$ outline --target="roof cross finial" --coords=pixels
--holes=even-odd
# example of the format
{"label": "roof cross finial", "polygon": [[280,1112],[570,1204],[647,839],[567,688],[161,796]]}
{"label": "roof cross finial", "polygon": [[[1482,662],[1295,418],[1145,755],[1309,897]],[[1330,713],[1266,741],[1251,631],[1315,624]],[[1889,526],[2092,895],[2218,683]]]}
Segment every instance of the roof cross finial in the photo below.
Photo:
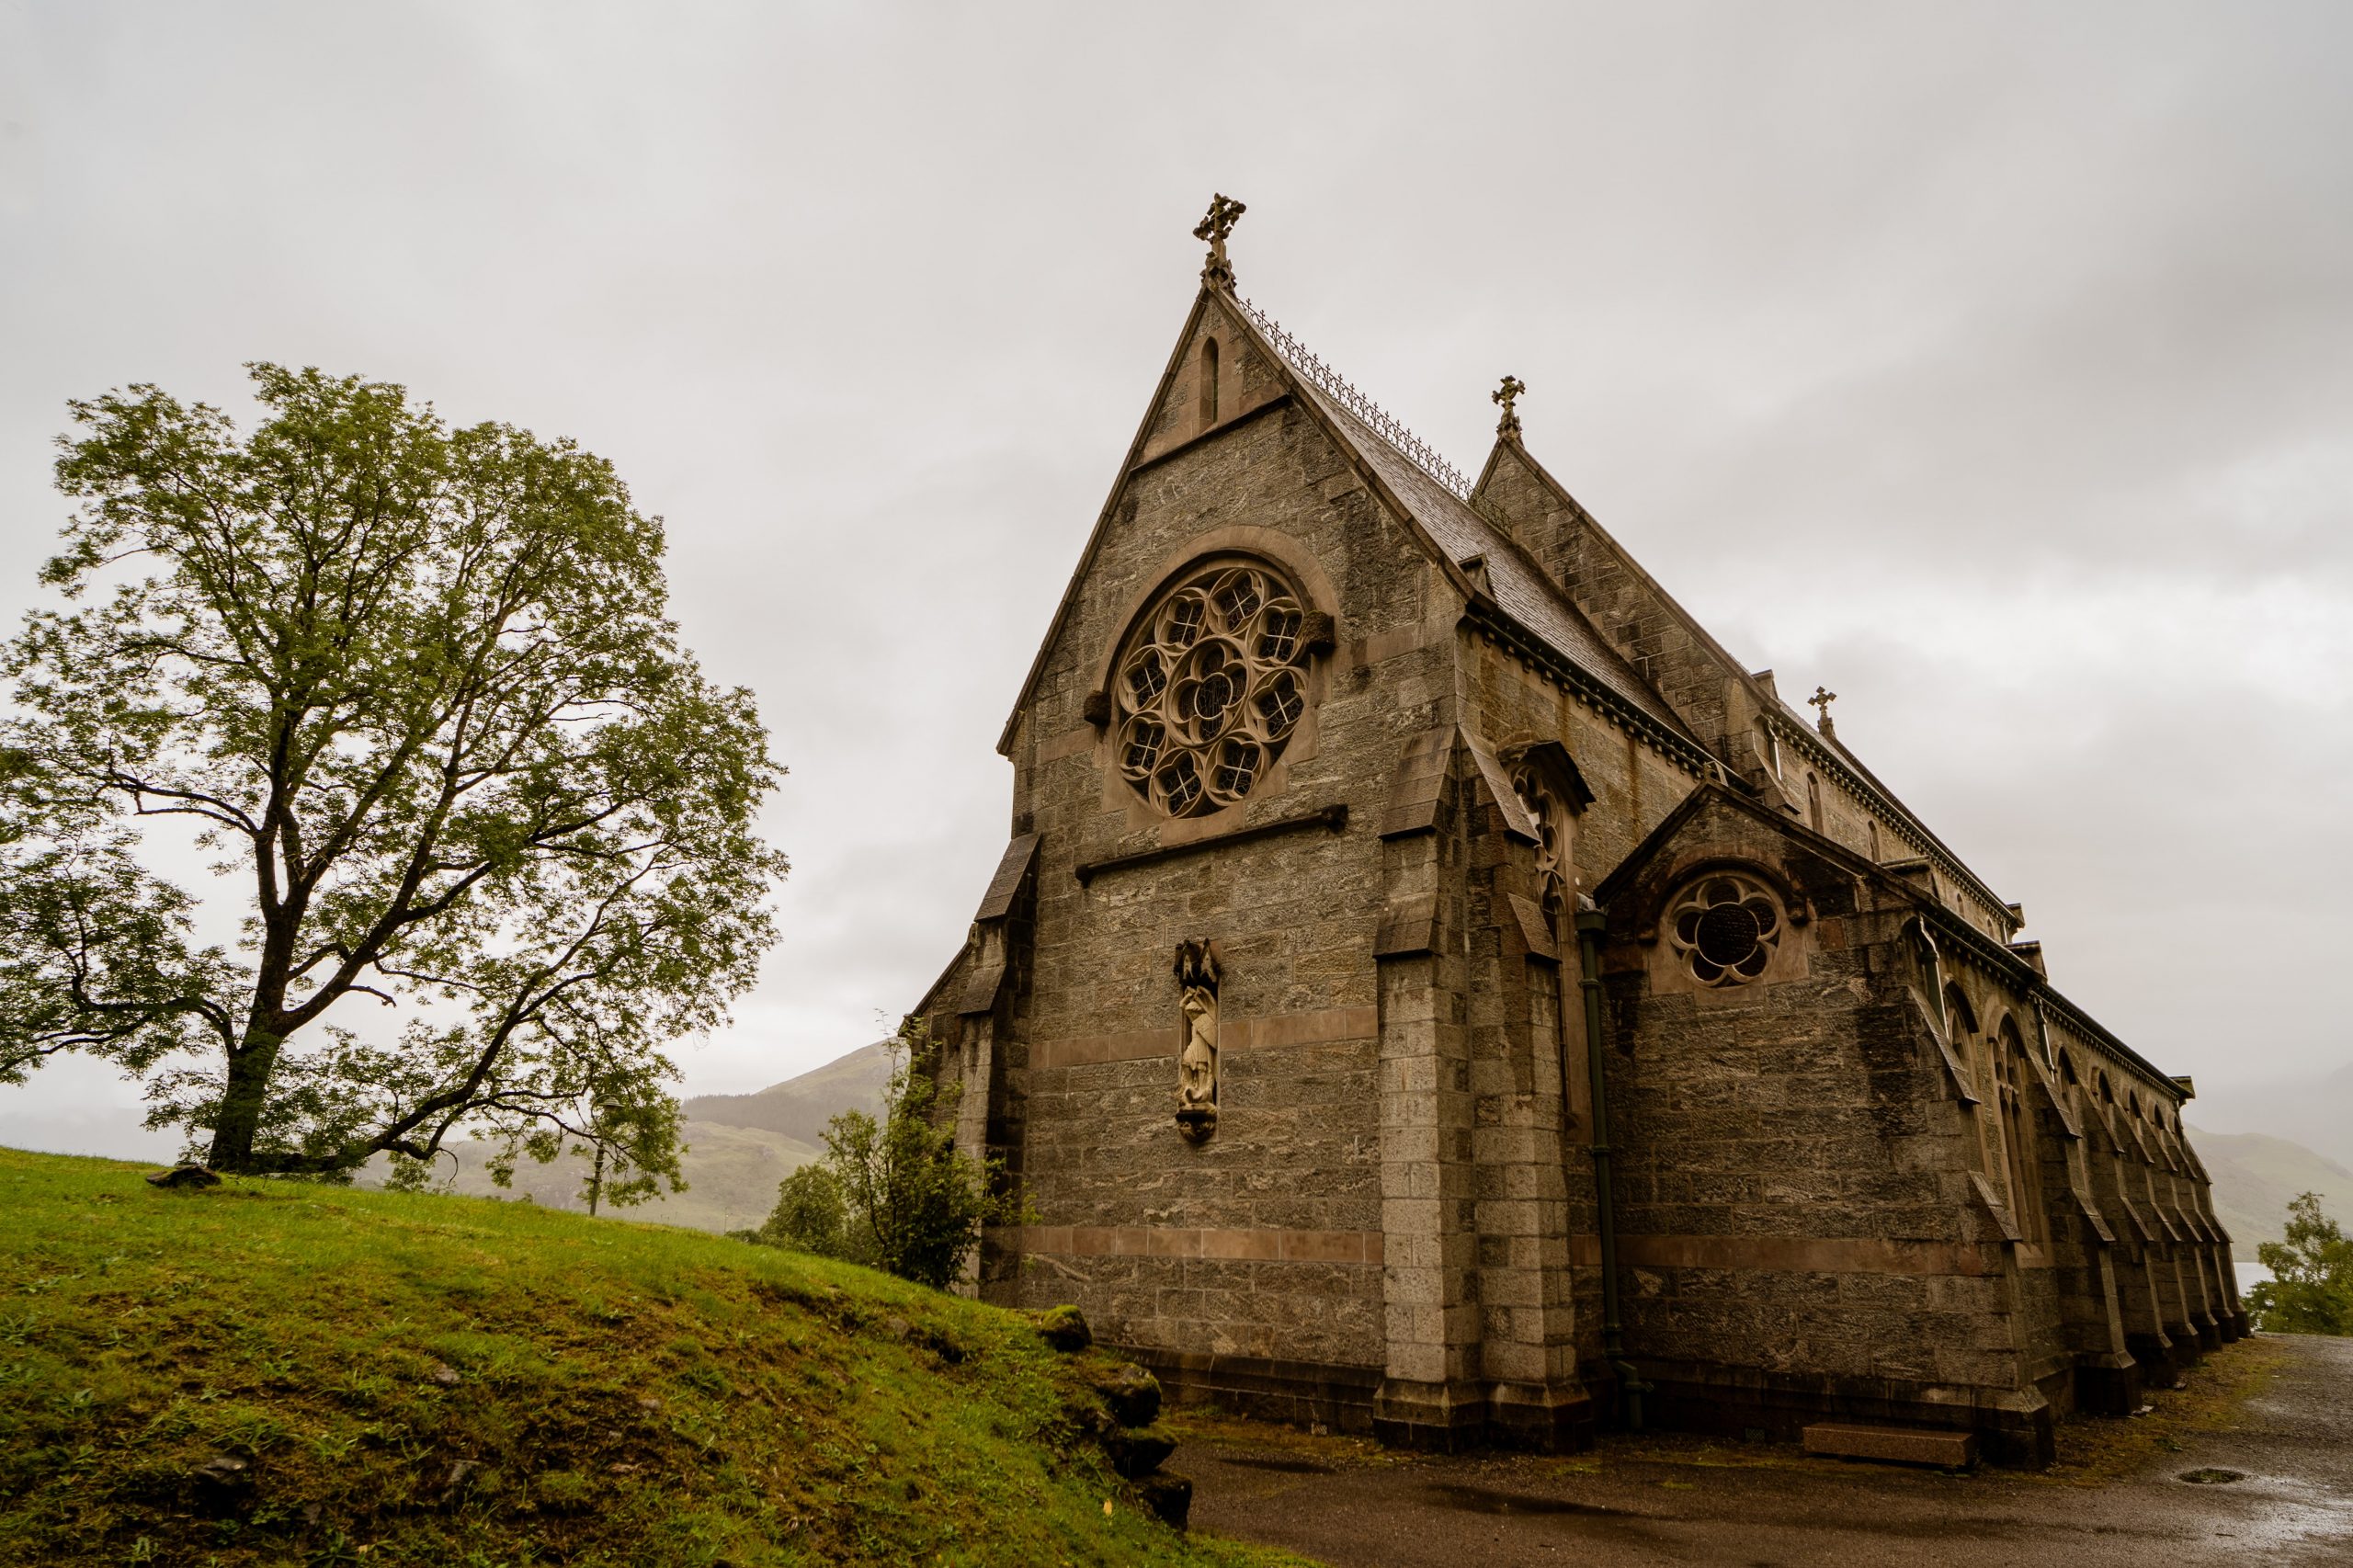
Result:
{"label": "roof cross finial", "polygon": [[1820,733],[1826,736],[1836,734],[1829,706],[1836,699],[1837,694],[1830,691],[1824,687],[1818,685],[1815,694],[1807,699],[1808,704],[1816,708],[1818,714],[1817,727]]}
{"label": "roof cross finial", "polygon": [[1232,290],[1234,277],[1226,255],[1225,243],[1234,225],[1246,210],[1245,205],[1217,193],[1206,214],[1193,233],[1195,238],[1209,241],[1210,248],[1202,274],[1204,285]]}
{"label": "roof cross finial", "polygon": [[1496,432],[1499,437],[1516,439],[1521,435],[1521,425],[1515,407],[1517,398],[1528,390],[1526,384],[1514,376],[1506,374],[1496,391],[1491,394],[1491,401],[1498,404],[1503,411]]}

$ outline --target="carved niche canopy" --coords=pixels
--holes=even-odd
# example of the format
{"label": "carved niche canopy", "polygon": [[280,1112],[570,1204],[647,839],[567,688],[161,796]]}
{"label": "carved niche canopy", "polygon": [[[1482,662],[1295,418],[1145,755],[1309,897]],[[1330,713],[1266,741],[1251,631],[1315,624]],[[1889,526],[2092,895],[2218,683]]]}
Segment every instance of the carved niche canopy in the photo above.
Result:
{"label": "carved niche canopy", "polygon": [[1219,968],[1213,947],[1207,941],[1185,940],[1176,945],[1175,970],[1179,988],[1178,1104],[1175,1114],[1180,1131],[1192,1142],[1203,1142],[1214,1131],[1218,1114]]}
{"label": "carved niche canopy", "polygon": [[1131,787],[1158,810],[1176,817],[1204,815],[1239,802],[1264,778],[1295,732],[1307,709],[1307,666],[1312,638],[1308,613],[1294,587],[1274,568],[1255,561],[1233,561],[1182,576],[1139,619],[1117,664],[1112,693],[1117,765]]}

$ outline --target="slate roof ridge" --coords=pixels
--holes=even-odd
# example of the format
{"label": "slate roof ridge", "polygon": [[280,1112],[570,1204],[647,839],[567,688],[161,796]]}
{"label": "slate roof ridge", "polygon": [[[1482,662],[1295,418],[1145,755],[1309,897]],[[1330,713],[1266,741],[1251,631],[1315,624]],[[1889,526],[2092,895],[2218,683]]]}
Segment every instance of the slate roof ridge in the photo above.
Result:
{"label": "slate roof ridge", "polygon": [[1831,753],[1906,820],[1949,864],[1967,878],[1976,891],[1998,909],[2007,910],[2007,903],[1910,807],[1877,777],[1836,733],[1825,734],[1774,693],[1770,699],[1779,715],[1795,731],[1801,743],[1810,742]]}
{"label": "slate roof ridge", "polygon": [[1275,320],[1246,298],[1233,296],[1233,301],[1273,354],[1327,399],[1349,414],[1358,423],[1460,500],[1470,501],[1473,483],[1432,446],[1423,439]]}
{"label": "slate roof ridge", "polygon": [[1498,437],[1477,482],[1483,491],[1507,448],[1536,481],[1574,511],[1588,530],[1614,556],[1621,567],[1655,595],[1660,604],[1747,689],[1758,708],[1786,722],[1801,736],[1833,753],[1962,875],[1998,910],[2007,903],[1903,800],[1878,778],[1835,735],[1825,736],[1762,682],[1712,636],[1549,471],[1518,439]]}
{"label": "slate roof ridge", "polygon": [[1483,491],[1498,461],[1508,450],[1540,483],[1574,511],[1593,536],[1615,556],[1620,565],[1655,596],[1663,607],[1680,622],[1690,635],[1759,698],[1773,701],[1745,665],[1714,638],[1702,622],[1677,601],[1528,449],[1522,439],[1498,435],[1479,476],[1474,494]]}
{"label": "slate roof ridge", "polygon": [[[1515,540],[1466,502],[1433,481],[1419,484],[1411,472],[1392,476],[1392,489],[1422,492],[1400,496],[1456,566],[1477,558],[1487,565],[1487,598],[1504,616],[1664,728],[1704,753],[1708,748],[1623,654],[1602,635]],[[1343,408],[1332,414],[1344,426],[1354,418]],[[1321,397],[1320,389],[1308,388],[1310,397]],[[1378,466],[1378,451],[1368,456]]]}

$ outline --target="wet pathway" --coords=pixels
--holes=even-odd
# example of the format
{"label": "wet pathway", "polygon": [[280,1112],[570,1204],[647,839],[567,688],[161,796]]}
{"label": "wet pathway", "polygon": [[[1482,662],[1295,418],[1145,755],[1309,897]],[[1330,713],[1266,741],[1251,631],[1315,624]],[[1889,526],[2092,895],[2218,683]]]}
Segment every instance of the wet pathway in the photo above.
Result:
{"label": "wet pathway", "polygon": [[2154,1395],[2157,1412],[2142,1422],[2070,1426],[2060,1470],[2040,1476],[1988,1470],[1966,1476],[1808,1459],[1790,1448],[1614,1439],[1592,1456],[1403,1457],[1344,1439],[1317,1439],[1236,1424],[1207,1426],[1171,1465],[1196,1479],[1196,1528],[1290,1549],[1344,1568],[1514,1568],[1523,1565],[1696,1563],[1780,1568],[1816,1565],[2068,1564],[2070,1568],[2153,1568],[2177,1563],[2353,1564],[2353,1340],[2268,1335],[2211,1358],[2184,1392]]}

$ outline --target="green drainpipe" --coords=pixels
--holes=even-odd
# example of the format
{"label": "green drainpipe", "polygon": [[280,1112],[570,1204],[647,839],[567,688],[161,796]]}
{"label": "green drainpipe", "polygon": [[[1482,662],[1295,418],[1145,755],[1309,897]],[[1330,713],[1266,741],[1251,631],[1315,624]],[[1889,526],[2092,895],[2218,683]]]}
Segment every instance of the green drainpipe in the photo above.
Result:
{"label": "green drainpipe", "polygon": [[1643,1428],[1642,1396],[1652,1389],[1625,1357],[1620,1319],[1619,1267],[1616,1242],[1609,1127],[1606,1100],[1598,943],[1608,921],[1600,911],[1588,907],[1579,909],[1574,920],[1579,949],[1591,1107],[1591,1149],[1595,1170],[1602,1285],[1604,1359],[1617,1377],[1625,1398],[1629,1429],[1639,1432]]}

